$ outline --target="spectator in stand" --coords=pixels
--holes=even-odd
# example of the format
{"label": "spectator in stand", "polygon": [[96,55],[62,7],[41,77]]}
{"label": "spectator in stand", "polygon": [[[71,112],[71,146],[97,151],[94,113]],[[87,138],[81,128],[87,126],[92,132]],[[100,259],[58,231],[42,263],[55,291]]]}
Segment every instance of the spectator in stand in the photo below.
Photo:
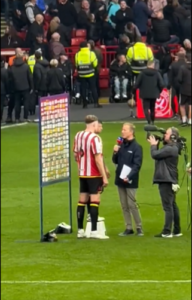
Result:
{"label": "spectator in stand", "polygon": [[101,19],[102,15],[106,13],[107,12],[106,7],[106,5],[104,1],[102,0],[92,0],[90,6],[90,12],[95,15],[96,22],[99,23],[101,22]]}
{"label": "spectator in stand", "polygon": [[178,44],[179,42],[179,38],[176,36],[171,36],[172,27],[169,21],[164,19],[164,17],[162,12],[157,13],[157,14],[155,19],[152,19],[152,30],[153,36],[152,43],[165,46],[169,44]]}
{"label": "spectator in stand", "polygon": [[23,2],[21,1],[13,0],[13,8],[11,13],[12,15],[12,21],[14,26],[17,31],[21,31],[22,28],[27,25],[27,20],[25,12],[25,8]]}
{"label": "spectator in stand", "polygon": [[23,52],[21,51],[16,54],[16,57],[12,66],[10,69],[10,80],[14,90],[15,102],[15,117],[16,123],[19,123],[20,121],[21,105],[23,100],[24,110],[24,121],[28,122],[29,101],[29,97],[30,93],[32,93],[33,89],[33,85],[32,74],[29,67],[23,60]]}
{"label": "spectator in stand", "polygon": [[34,55],[35,51],[40,49],[42,53],[42,55],[45,59],[49,60],[49,47],[47,43],[48,42],[44,42],[43,36],[42,34],[38,34],[36,37],[36,39],[32,47],[30,48],[29,55]]}
{"label": "spectator in stand", "polygon": [[40,9],[44,14],[48,8],[49,7],[45,4],[44,0],[36,0],[36,3],[39,9]]}
{"label": "spectator in stand", "polygon": [[14,27],[12,26],[7,26],[4,34],[1,38],[1,46],[2,50],[3,48],[7,49],[7,48],[11,49],[21,47],[25,46],[24,45],[24,41],[18,36],[16,31]]}
{"label": "spectator in stand", "polygon": [[60,42],[60,35],[56,32],[52,34],[51,39],[49,43],[49,45],[50,55],[51,59],[55,59],[59,60],[59,58],[61,54],[65,55],[65,51],[63,46]]}
{"label": "spectator in stand", "polygon": [[108,46],[112,46],[117,44],[116,40],[115,39],[115,32],[113,28],[111,23],[110,23],[108,18],[107,13],[103,15],[103,20],[101,30],[101,40],[104,45]]}
{"label": "spectator in stand", "polygon": [[109,23],[113,26],[114,30],[116,26],[116,24],[112,22],[111,17],[111,16],[115,16],[116,12],[120,9],[120,6],[118,2],[120,1],[117,0],[111,0],[110,4],[109,5],[107,11]]}
{"label": "spectator in stand", "polygon": [[2,121],[4,105],[6,99],[6,95],[10,94],[9,93],[9,80],[8,71],[5,67],[5,60],[1,58],[1,123]]}
{"label": "spectator in stand", "polygon": [[171,30],[171,35],[179,35],[180,31],[180,27],[178,23],[174,14],[174,8],[172,4],[173,4],[173,0],[168,0],[166,5],[163,10],[164,19],[169,21],[170,23],[171,25],[172,23]]}
{"label": "spectator in stand", "polygon": [[167,0],[148,0],[148,7],[152,13],[151,17],[154,18],[156,18],[157,13],[162,12],[164,7],[167,5]]}
{"label": "spectator in stand", "polygon": [[136,78],[141,71],[147,68],[147,65],[149,61],[153,61],[154,59],[153,53],[151,49],[152,48],[147,47],[147,45],[141,41],[141,36],[134,45],[128,49],[127,56],[127,60],[130,65],[131,66],[134,77]]}
{"label": "spectator in stand", "polygon": [[25,5],[25,10],[27,18],[27,22],[29,26],[35,22],[35,19],[36,15],[40,14],[44,14],[43,13],[36,4],[36,0],[32,0],[28,1]]}
{"label": "spectator in stand", "polygon": [[37,14],[35,17],[35,21],[31,25],[28,30],[25,41],[27,46],[27,47],[31,48],[36,42],[36,38],[39,34],[40,35],[44,36],[44,31],[43,24],[44,18],[41,14]]}
{"label": "spectator in stand", "polygon": [[138,39],[139,38],[141,37],[141,34],[139,30],[135,24],[130,22],[125,26],[125,33],[129,38],[131,43],[135,43]]}
{"label": "spectator in stand", "polygon": [[58,1],[56,0],[46,0],[46,4],[48,5],[48,9],[47,11],[51,17],[59,16],[58,15]]}
{"label": "spectator in stand", "polygon": [[95,43],[99,41],[101,37],[101,29],[100,24],[96,22],[95,17],[93,14],[91,14],[90,19],[90,24],[89,29],[87,33],[87,38],[93,40]]}
{"label": "spectator in stand", "polygon": [[142,36],[146,36],[148,27],[148,20],[150,17],[152,13],[152,12],[148,7],[145,1],[146,0],[138,0],[133,6],[133,8],[134,22],[140,32]]}
{"label": "spectator in stand", "polygon": [[59,3],[57,8],[58,10],[58,16],[61,22],[64,26],[66,31],[66,35],[68,36],[68,39],[72,39],[71,38],[72,31],[76,24],[77,20],[77,13],[73,4],[68,0],[59,0]]}
{"label": "spectator in stand", "polygon": [[74,2],[74,6],[78,14],[80,12],[82,7],[82,2],[84,1],[80,0],[74,0],[73,4]]}
{"label": "spectator in stand", "polygon": [[[110,74],[114,80],[114,88],[115,94],[114,98],[117,100],[119,100],[121,96],[121,93],[124,99],[127,99],[128,84],[132,83],[131,82],[132,76],[132,71],[130,65],[127,63],[125,55],[118,55],[116,59],[111,63],[110,68]],[[122,94],[120,87],[122,84]]]}
{"label": "spectator in stand", "polygon": [[131,8],[127,6],[126,1],[124,1],[124,0],[120,2],[120,9],[116,12],[115,16],[111,16],[111,20],[116,24],[116,37],[119,38],[119,35],[124,34],[125,30],[125,25],[129,22],[133,22],[133,13]]}
{"label": "spectator in stand", "polygon": [[42,60],[42,56],[40,52],[36,51],[35,54],[35,58],[36,62],[34,67],[33,76],[34,89],[38,98],[40,97],[47,96],[47,75],[49,68],[49,61],[43,58]]}
{"label": "spectator in stand", "polygon": [[177,118],[177,114],[175,105],[174,100],[175,96],[177,97],[177,101],[179,102],[180,96],[180,88],[178,80],[179,69],[180,71],[181,67],[181,66],[185,65],[186,61],[186,58],[184,53],[177,53],[175,60],[176,61],[173,61],[170,67],[169,74],[169,90],[171,87],[172,105],[172,109],[174,116],[174,118]]}
{"label": "spectator in stand", "polygon": [[172,0],[173,11],[176,18],[178,19],[179,23],[183,22],[181,21],[191,16],[191,11],[186,9],[179,4],[178,0]]}
{"label": "spectator in stand", "polygon": [[185,39],[183,43],[184,47],[186,51],[187,56],[189,54],[191,54],[191,41],[187,39]]}
{"label": "spectator in stand", "polygon": [[90,26],[90,19],[91,15],[90,10],[90,5],[88,1],[87,0],[83,0],[81,4],[81,8],[78,14],[77,21],[77,25],[79,29],[83,29],[87,30],[88,33]]}
{"label": "spectator in stand", "polygon": [[183,20],[183,40],[188,39],[191,41],[191,28],[192,26],[191,21],[191,17],[187,18],[184,22]]}
{"label": "spectator in stand", "polygon": [[54,95],[61,94],[65,91],[65,82],[62,71],[59,67],[58,69],[58,60],[56,59],[52,59],[50,62],[50,69],[47,73],[47,90],[50,95]]}
{"label": "spectator in stand", "polygon": [[70,47],[71,41],[70,41],[65,29],[64,25],[60,23],[60,19],[57,17],[55,17],[51,20],[47,34],[47,41],[49,42],[53,33],[58,33],[60,36],[60,43],[65,47]]}
{"label": "spectator in stand", "polygon": [[[191,127],[192,123],[191,110],[192,101],[191,96],[192,98],[191,91],[191,71],[192,73],[191,66],[191,55],[188,55],[187,58],[187,63],[182,66],[181,67],[179,71],[178,77],[177,77],[179,85],[180,85],[180,110],[182,118],[182,122],[181,126],[186,127],[184,126],[190,125]],[[187,119],[186,108],[187,104],[189,107],[188,113],[188,117]]]}
{"label": "spectator in stand", "polygon": [[153,61],[149,61],[147,65],[147,68],[141,72],[137,78],[136,83],[134,87],[134,90],[140,89],[140,96],[143,101],[143,105],[145,116],[147,120],[148,124],[154,124],[155,118],[155,107],[156,99],[158,99],[159,98],[161,93],[164,88],[164,84],[163,79],[158,70],[155,69],[155,62]]}
{"label": "spectator in stand", "polygon": [[117,55],[121,55],[121,54],[126,56],[129,48],[132,46],[130,42],[130,40],[128,36],[124,34],[125,35],[121,35],[119,41],[119,46],[116,53]]}

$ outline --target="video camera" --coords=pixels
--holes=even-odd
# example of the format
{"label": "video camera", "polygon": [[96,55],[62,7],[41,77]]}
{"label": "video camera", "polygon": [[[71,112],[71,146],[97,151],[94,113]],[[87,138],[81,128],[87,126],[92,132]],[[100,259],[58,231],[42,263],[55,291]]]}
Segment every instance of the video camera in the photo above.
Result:
{"label": "video camera", "polygon": [[[160,136],[152,134],[151,132],[158,132],[164,135],[166,132],[167,131],[163,128],[160,128],[156,126],[152,125],[148,125],[144,126],[144,131],[148,132],[147,133],[147,139],[151,136],[153,135],[157,141],[158,140],[160,142],[164,142],[164,136]],[[182,150],[186,149],[186,143],[187,139],[184,137],[179,136],[177,137],[176,137],[173,132],[172,142],[173,141],[178,144],[179,144],[179,148]]]}

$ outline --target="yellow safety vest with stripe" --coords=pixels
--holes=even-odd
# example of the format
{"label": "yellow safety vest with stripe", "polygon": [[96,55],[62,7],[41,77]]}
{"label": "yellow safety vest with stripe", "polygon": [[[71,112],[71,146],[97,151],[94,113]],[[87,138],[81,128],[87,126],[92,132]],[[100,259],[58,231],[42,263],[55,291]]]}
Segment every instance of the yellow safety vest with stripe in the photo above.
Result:
{"label": "yellow safety vest with stripe", "polygon": [[154,58],[152,50],[143,43],[139,42],[132,47],[128,49],[127,56],[127,61],[130,65],[132,69],[132,72],[137,74],[141,72],[143,70],[147,68],[147,65],[148,61],[153,60],[154,60]]}
{"label": "yellow safety vest with stripe", "polygon": [[[28,66],[29,66],[32,73],[33,73],[34,67],[36,62],[35,57],[35,55],[31,55],[31,57],[30,55],[27,61]],[[44,57],[41,57],[41,61],[43,58]]]}
{"label": "yellow safety vest with stripe", "polygon": [[97,67],[98,63],[97,57],[93,51],[90,51],[88,47],[84,48],[83,48],[78,52],[76,53],[75,58],[75,63],[79,77],[84,78],[88,78],[94,76],[95,72],[95,68]]}

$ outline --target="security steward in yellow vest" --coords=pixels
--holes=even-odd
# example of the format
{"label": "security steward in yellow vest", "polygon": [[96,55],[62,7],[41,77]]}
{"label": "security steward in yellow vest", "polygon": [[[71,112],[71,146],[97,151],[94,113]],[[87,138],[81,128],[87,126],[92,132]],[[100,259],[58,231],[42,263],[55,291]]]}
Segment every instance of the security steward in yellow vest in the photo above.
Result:
{"label": "security steward in yellow vest", "polygon": [[98,96],[96,87],[95,70],[98,64],[98,62],[95,53],[89,50],[86,40],[80,44],[80,50],[76,53],[75,58],[75,63],[78,74],[79,80],[80,82],[81,94],[83,101],[83,108],[86,108],[87,106],[86,94],[87,88],[91,91],[94,102],[94,106],[97,107],[101,107],[98,103]]}
{"label": "security steward in yellow vest", "polygon": [[128,49],[127,56],[126,54],[127,61],[130,65],[132,69],[134,79],[136,78],[139,73],[143,70],[147,68],[147,65],[148,61],[153,61],[154,59],[153,53],[152,51],[145,43],[141,42],[141,38],[139,37],[134,45]]}
{"label": "security steward in yellow vest", "polygon": [[[35,55],[31,55],[31,57],[30,55],[27,61],[28,66],[29,66],[32,73],[33,74],[34,67],[36,62]],[[36,50],[36,52],[40,52],[42,54],[42,51]],[[43,58],[41,55],[41,61]]]}

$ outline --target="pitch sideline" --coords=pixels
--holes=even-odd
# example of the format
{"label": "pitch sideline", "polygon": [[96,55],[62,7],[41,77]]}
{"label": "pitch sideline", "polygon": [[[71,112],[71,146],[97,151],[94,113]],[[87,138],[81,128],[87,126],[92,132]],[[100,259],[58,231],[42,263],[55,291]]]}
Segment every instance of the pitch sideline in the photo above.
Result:
{"label": "pitch sideline", "polygon": [[51,281],[47,280],[42,280],[38,281],[1,281],[1,284],[20,285],[18,284],[27,285],[40,285],[59,284],[66,284],[64,285],[71,284],[139,284],[171,284],[169,283],[178,284],[187,284],[191,283],[191,280],[145,280],[81,280],[83,281],[77,280],[78,281],[73,280],[69,281],[61,280]]}

